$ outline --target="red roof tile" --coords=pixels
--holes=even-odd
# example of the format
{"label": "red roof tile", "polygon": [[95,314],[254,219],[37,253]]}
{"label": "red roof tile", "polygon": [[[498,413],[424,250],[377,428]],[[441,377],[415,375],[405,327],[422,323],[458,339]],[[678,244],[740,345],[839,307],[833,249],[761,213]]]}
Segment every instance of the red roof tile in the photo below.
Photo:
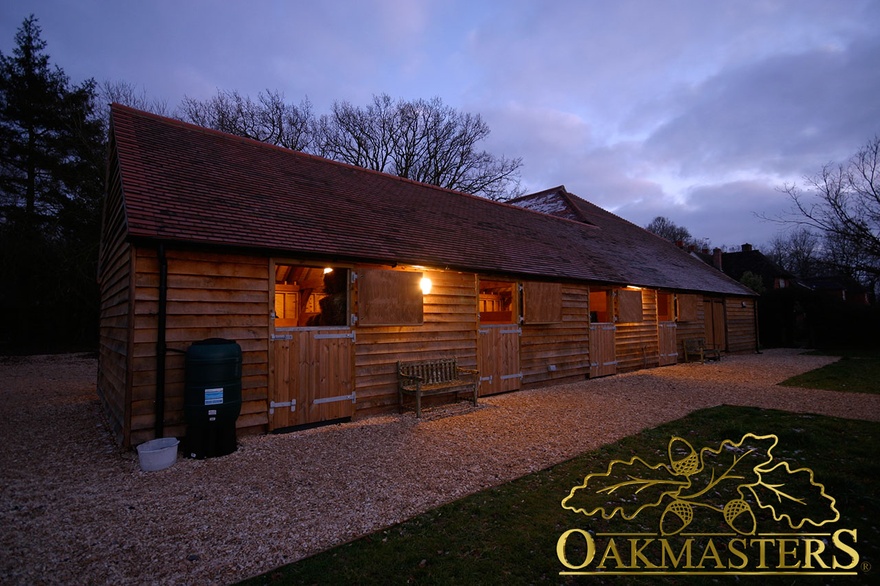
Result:
{"label": "red roof tile", "polygon": [[189,242],[329,258],[431,266],[490,273],[507,273],[538,278],[555,278],[750,295],[749,290],[651,234],[558,188],[557,193],[572,197],[560,203],[576,207],[577,222],[348,165],[195,126],[113,104],[112,121],[129,234],[131,238]]}

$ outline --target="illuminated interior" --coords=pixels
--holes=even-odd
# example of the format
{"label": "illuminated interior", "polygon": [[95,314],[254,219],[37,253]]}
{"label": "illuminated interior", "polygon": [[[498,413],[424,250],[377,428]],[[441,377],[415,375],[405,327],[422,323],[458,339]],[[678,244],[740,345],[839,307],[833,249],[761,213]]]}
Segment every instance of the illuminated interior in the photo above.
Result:
{"label": "illuminated interior", "polygon": [[274,307],[276,327],[347,326],[349,270],[345,269],[320,267],[308,267],[277,264],[275,271],[275,302]]}
{"label": "illuminated interior", "polygon": [[673,296],[671,293],[659,291],[657,295],[657,303],[658,321],[674,321],[673,304]]}
{"label": "illuminated interior", "polygon": [[594,323],[608,323],[613,322],[613,305],[611,299],[611,291],[604,289],[590,291],[589,301],[590,315],[590,321]]}
{"label": "illuminated interior", "polygon": [[480,323],[514,323],[515,304],[514,299],[514,290],[515,284],[510,282],[481,281],[479,292]]}

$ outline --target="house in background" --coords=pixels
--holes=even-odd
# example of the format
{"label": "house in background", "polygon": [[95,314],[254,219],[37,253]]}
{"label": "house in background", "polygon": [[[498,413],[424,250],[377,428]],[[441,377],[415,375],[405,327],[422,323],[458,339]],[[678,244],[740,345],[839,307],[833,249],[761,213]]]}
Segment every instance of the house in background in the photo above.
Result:
{"label": "house in background", "polygon": [[757,347],[756,296],[752,291],[654,235],[571,194],[560,187],[504,204],[383,174],[113,105],[99,270],[101,301],[98,392],[121,444],[131,446],[160,435],[184,435],[185,352],[193,343],[212,338],[234,339],[242,348],[242,409],[236,423],[239,433],[260,433],[398,409],[396,361],[456,357],[461,366],[479,369],[481,396],[676,363],[685,338],[701,337],[725,352],[755,351]]}
{"label": "house in background", "polygon": [[849,304],[860,306],[869,306],[871,302],[870,294],[867,288],[863,286],[854,279],[844,276],[828,275],[801,279],[803,285],[825,297]]}
{"label": "house in background", "polygon": [[797,277],[790,272],[785,270],[772,260],[759,251],[754,249],[751,244],[742,244],[740,252],[727,252],[723,253],[717,248],[710,259],[705,259],[707,263],[722,271],[735,280],[739,282],[748,271],[759,278],[766,290],[783,289],[797,285]]}

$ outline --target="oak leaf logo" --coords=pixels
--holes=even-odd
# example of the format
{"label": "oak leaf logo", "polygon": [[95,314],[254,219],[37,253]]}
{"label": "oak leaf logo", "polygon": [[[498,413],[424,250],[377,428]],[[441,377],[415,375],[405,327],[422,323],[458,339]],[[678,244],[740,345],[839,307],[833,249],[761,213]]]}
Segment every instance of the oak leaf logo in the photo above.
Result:
{"label": "oak leaf logo", "polygon": [[563,508],[589,516],[600,514],[607,520],[619,514],[622,519],[632,520],[647,508],[663,507],[659,530],[662,535],[673,535],[684,530],[700,511],[713,511],[722,515],[726,524],[738,534],[753,535],[757,528],[753,505],[770,510],[776,522],[785,522],[793,529],[799,529],[807,523],[818,526],[837,521],[839,517],[835,499],[826,493],[823,485],[815,481],[813,471],[807,468],[792,469],[787,461],[777,461],[771,452],[779,441],[776,435],[758,435],[747,433],[737,442],[725,439],[717,448],[703,447],[698,451],[684,438],[672,436],[667,447],[668,462],[650,463],[637,456],[627,461],[612,460],[605,472],[588,474],[581,485],[574,487],[562,502]]}

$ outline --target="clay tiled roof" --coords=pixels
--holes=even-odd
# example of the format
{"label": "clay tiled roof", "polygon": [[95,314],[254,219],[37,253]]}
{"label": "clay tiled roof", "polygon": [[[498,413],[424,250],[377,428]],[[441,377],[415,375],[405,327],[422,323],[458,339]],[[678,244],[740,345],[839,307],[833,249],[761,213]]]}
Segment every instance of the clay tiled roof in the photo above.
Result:
{"label": "clay tiled roof", "polygon": [[478,272],[744,294],[749,291],[647,232],[575,197],[586,224],[423,184],[171,120],[118,105],[112,105],[112,129],[121,180],[129,238],[221,246],[297,256],[390,264],[414,264]]}
{"label": "clay tiled roof", "polygon": [[512,200],[515,205],[579,222],[595,228],[596,237],[587,244],[594,254],[604,254],[620,263],[619,270],[625,274],[624,281],[634,285],[661,288],[691,290],[741,295],[755,295],[752,291],[669,242],[593,204],[570,193],[562,186]]}

